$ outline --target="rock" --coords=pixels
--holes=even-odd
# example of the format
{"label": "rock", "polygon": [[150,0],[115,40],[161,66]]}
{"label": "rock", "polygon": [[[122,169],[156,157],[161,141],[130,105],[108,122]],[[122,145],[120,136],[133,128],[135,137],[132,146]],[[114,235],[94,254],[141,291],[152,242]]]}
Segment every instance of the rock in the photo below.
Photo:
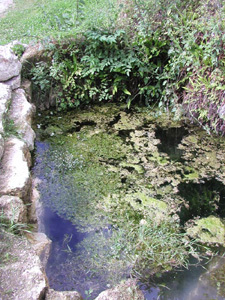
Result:
{"label": "rock", "polygon": [[4,17],[5,12],[13,5],[13,0],[1,0],[0,13],[0,19],[3,15]]}
{"label": "rock", "polygon": [[124,282],[112,289],[107,290],[102,292],[95,300],[139,300],[143,300],[145,299],[143,293],[138,289],[136,280],[132,279],[130,279]]}
{"label": "rock", "polygon": [[35,106],[29,103],[26,98],[24,89],[16,89],[12,94],[12,101],[9,113],[9,118],[13,121],[17,131],[21,136],[26,143],[29,149],[29,150],[33,150],[34,146],[35,133],[31,127],[31,121],[32,117],[35,112]]}
{"label": "rock", "polygon": [[37,233],[33,232],[31,233],[27,233],[26,236],[28,240],[32,245],[36,253],[39,257],[44,267],[46,266],[50,251],[51,244],[51,240],[46,236],[46,234],[39,232]]}
{"label": "rock", "polygon": [[30,160],[30,154],[27,147],[25,143],[17,138],[9,138],[5,143],[5,149],[1,164],[0,183],[0,195],[12,195],[17,196],[25,202],[30,201],[30,197],[31,181],[28,164],[27,160]]}
{"label": "rock", "polygon": [[9,46],[0,46],[0,81],[6,81],[14,77],[19,75],[21,70],[22,66],[18,58],[13,52],[10,48]]}
{"label": "rock", "polygon": [[27,209],[23,202],[19,197],[5,195],[0,197],[0,209],[3,214],[3,216],[7,218],[10,221],[14,223],[26,223],[27,221]]}
{"label": "rock", "polygon": [[32,102],[32,85],[31,81],[27,80],[24,80],[22,83],[21,88],[23,88],[25,92],[27,99],[31,104]]}
{"label": "rock", "polygon": [[0,265],[0,280],[1,284],[0,291],[0,299],[9,300],[20,300],[24,299],[35,300],[40,300],[44,298],[48,285],[47,279],[42,267],[39,257],[36,255],[35,251],[26,239],[25,237],[4,233],[1,232],[1,239],[4,240],[5,250],[8,258],[6,262]]}
{"label": "rock", "polygon": [[218,110],[218,114],[221,119],[225,119],[225,105],[221,105]]}
{"label": "rock", "polygon": [[44,53],[45,51],[44,46],[40,43],[39,43],[35,45],[31,45],[27,47],[20,60],[23,65],[25,65],[28,63],[32,63],[39,62],[47,59],[44,57]]}
{"label": "rock", "polygon": [[195,284],[195,288],[190,291],[189,298],[187,298],[193,300],[206,299],[211,299],[224,300],[225,298],[225,276],[224,278],[225,270],[225,259],[222,254],[222,256],[216,256],[214,257],[208,262],[205,270],[199,278],[197,282]]}
{"label": "rock", "polygon": [[83,300],[82,296],[77,292],[75,291],[62,291],[64,292],[59,291],[55,291],[51,289],[49,289],[46,295],[46,300],[78,300]]}
{"label": "rock", "polygon": [[193,227],[187,229],[187,231],[188,235],[192,238],[197,238],[200,243],[212,245],[219,244],[223,246],[225,246],[225,227],[223,223],[222,223],[220,219],[214,216],[208,216],[210,217],[200,219],[196,221]]}
{"label": "rock", "polygon": [[30,222],[35,224],[39,223],[39,231],[45,232],[44,231],[44,229],[40,228],[40,220],[38,220],[39,215],[39,211],[42,209],[42,205],[39,200],[40,198],[40,194],[37,188],[38,183],[39,185],[40,180],[37,178],[32,178],[32,182],[31,199],[31,203],[29,207],[29,220]]}
{"label": "rock", "polygon": [[166,219],[170,218],[169,216],[170,212],[170,208],[169,208],[168,204],[161,200],[156,199],[152,197],[150,197],[143,192],[139,192],[135,193],[126,195],[125,200],[130,203],[130,205],[136,209],[141,209],[148,210],[148,213],[151,218],[155,220],[153,221],[158,224]]}
{"label": "rock", "polygon": [[3,124],[3,120],[8,108],[11,101],[12,93],[10,87],[2,83],[0,83],[0,133],[3,133],[4,131]]}
{"label": "rock", "polygon": [[48,127],[44,130],[44,134],[48,136],[61,135],[63,134],[63,130],[57,126],[54,126],[52,125]]}
{"label": "rock", "polygon": [[2,135],[0,133],[0,162],[3,155],[4,151],[4,139]]}
{"label": "rock", "polygon": [[11,89],[12,90],[14,90],[20,87],[21,85],[21,75],[17,75],[19,76],[14,77],[9,80],[4,82],[4,84],[8,85]]}

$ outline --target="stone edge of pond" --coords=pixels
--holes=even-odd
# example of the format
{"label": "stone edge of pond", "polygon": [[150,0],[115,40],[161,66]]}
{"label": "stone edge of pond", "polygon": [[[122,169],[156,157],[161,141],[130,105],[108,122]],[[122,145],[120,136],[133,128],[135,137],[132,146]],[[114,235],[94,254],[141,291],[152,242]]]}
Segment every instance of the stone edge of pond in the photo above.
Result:
{"label": "stone edge of pond", "polygon": [[[32,180],[30,172],[31,162],[31,152],[34,148],[35,134],[31,126],[32,120],[37,108],[32,103],[31,95],[32,90],[31,83],[27,81],[21,83],[21,72],[22,66],[36,61],[40,61],[43,53],[43,49],[41,45],[31,46],[25,46],[26,50],[20,61],[11,49],[12,44],[4,46],[0,46],[0,209],[3,216],[10,222],[24,224],[33,223],[37,228],[36,206],[39,196],[36,187],[36,180]],[[47,262],[51,244],[51,240],[43,233],[33,232],[29,232],[22,236],[14,235],[10,236],[10,248],[16,258],[0,266],[0,278],[1,284],[0,295],[4,300],[13,299],[68,299],[83,300],[82,296],[77,291],[71,291],[61,292],[50,289],[44,267]],[[101,293],[96,299],[121,300],[121,299],[128,300],[135,295],[136,299],[144,299],[143,293],[137,288],[136,281],[131,279],[122,283],[113,289],[107,290]],[[133,293],[130,297],[126,291],[127,289]],[[125,295],[122,299],[121,296],[125,291]]]}
{"label": "stone edge of pond", "polygon": [[[9,45],[5,46],[0,46],[0,161],[0,202],[1,216],[12,224],[25,224],[32,223],[36,225],[37,221],[35,213],[35,201],[38,195],[34,187],[30,173],[31,161],[31,152],[34,148],[35,134],[31,126],[32,118],[36,110],[35,106],[26,99],[31,99],[31,94],[27,95],[21,84],[21,73],[22,65],[18,58],[11,50]],[[13,254],[14,259],[8,261],[0,266],[0,280],[1,282],[0,295],[2,299],[45,299],[49,292],[49,287],[47,278],[44,269],[44,265],[47,261],[50,248],[51,242],[44,233],[30,232],[23,235],[9,235],[9,240],[10,247],[9,252]],[[77,292],[71,292],[72,299],[83,299]],[[68,299],[60,292],[56,299]]]}

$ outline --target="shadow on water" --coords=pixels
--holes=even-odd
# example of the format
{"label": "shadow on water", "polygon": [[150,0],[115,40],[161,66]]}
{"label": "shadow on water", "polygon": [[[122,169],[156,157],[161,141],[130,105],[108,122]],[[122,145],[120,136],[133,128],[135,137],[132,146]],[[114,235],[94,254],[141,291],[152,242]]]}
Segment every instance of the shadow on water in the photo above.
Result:
{"label": "shadow on water", "polygon": [[223,218],[225,217],[225,186],[220,182],[214,178],[210,180],[206,180],[202,183],[192,183],[194,182],[181,183],[178,185],[179,195],[185,199],[188,204],[188,207],[182,207],[180,214],[180,218],[183,224],[190,219],[198,216],[207,217],[212,214],[216,214]]}
{"label": "shadow on water", "polygon": [[160,144],[157,145],[159,151],[162,152],[167,153],[171,160],[183,162],[182,157],[183,151],[177,148],[178,146],[181,142],[184,136],[188,135],[188,129],[187,131],[184,127],[168,128],[157,127],[155,133],[156,138],[160,140]]}

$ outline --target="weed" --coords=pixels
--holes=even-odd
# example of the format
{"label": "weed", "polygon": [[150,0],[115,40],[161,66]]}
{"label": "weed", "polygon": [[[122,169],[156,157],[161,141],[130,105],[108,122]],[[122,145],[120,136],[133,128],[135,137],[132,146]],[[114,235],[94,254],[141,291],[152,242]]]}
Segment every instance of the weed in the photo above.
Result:
{"label": "weed", "polygon": [[19,137],[18,130],[18,129],[15,125],[14,121],[13,120],[9,118],[8,114],[6,114],[3,121],[4,135],[6,137],[12,136],[16,136]]}

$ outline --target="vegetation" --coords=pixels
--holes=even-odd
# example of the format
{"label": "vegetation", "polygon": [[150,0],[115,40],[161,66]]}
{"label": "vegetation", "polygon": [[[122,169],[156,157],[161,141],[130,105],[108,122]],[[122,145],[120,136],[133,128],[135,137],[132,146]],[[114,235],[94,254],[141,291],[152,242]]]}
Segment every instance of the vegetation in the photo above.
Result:
{"label": "vegetation", "polygon": [[[223,205],[224,185],[220,182],[224,181],[224,145],[223,141],[214,144],[216,139],[201,131],[201,135],[183,130],[178,143],[186,156],[184,164],[170,157],[157,148],[158,139],[163,140],[165,149],[169,147],[170,138],[154,135],[158,127],[173,129],[173,135],[177,138],[181,122],[171,120],[166,113],[157,118],[149,113],[148,108],[134,107],[131,113],[126,110],[126,104],[109,103],[103,106],[93,105],[84,110],[80,109],[51,114],[46,117],[47,112],[41,113],[37,121],[37,134],[43,142],[37,143],[36,164],[33,170],[35,176],[43,178],[39,188],[42,202],[59,215],[75,224],[78,231],[86,235],[76,247],[71,235],[65,234],[63,250],[69,255],[65,263],[56,263],[56,272],[53,268],[50,275],[52,282],[61,284],[60,273],[63,269],[76,282],[86,282],[91,278],[93,282],[104,283],[104,289],[117,283],[123,278],[131,275],[146,281],[153,274],[161,274],[179,266],[188,267],[190,256],[202,258],[202,252],[213,253],[207,249],[199,245],[199,240],[190,239],[186,232],[186,221],[192,220],[187,226],[192,226],[194,217],[217,215],[222,216]],[[214,156],[210,158],[210,151],[217,154],[217,165],[215,165]],[[216,175],[219,181],[209,179]],[[73,289],[72,279],[70,285],[67,289]],[[57,255],[61,255],[58,247],[56,247]],[[194,173],[197,168],[198,174]]]}
{"label": "vegetation", "polygon": [[127,0],[82,0],[70,1],[52,0],[47,2],[40,0],[34,3],[28,0],[23,0],[26,10],[21,10],[21,1],[16,2],[16,6],[6,17],[1,19],[0,24],[4,29],[0,36],[2,44],[18,38],[23,41],[42,41],[47,47],[47,55],[51,56],[47,62],[41,62],[32,68],[30,76],[46,97],[55,88],[58,108],[65,109],[96,101],[126,101],[129,107],[133,101],[138,100],[147,104],[156,103],[166,109],[171,108],[175,111],[181,106],[184,112],[192,121],[197,122],[209,132],[224,134],[225,130],[225,117],[224,94],[225,86],[224,69],[225,7],[222,0],[209,0],[205,2],[187,0],[183,1]]}

